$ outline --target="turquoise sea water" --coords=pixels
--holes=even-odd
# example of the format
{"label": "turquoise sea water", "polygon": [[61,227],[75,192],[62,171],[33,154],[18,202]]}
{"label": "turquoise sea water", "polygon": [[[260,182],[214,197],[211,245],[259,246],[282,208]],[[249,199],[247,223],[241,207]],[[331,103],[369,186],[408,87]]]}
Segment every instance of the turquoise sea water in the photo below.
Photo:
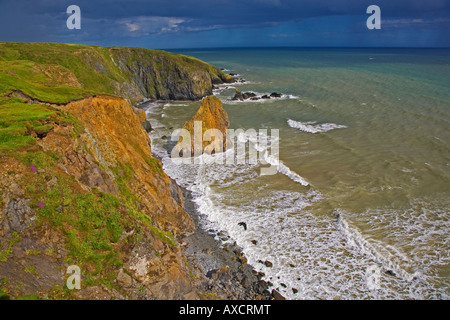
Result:
{"label": "turquoise sea water", "polygon": [[[162,156],[166,171],[180,183],[193,191],[199,211],[204,215],[204,228],[221,231],[242,247],[250,263],[263,272],[274,287],[290,299],[449,299],[450,288],[450,49],[227,49],[181,51],[237,74],[247,83],[220,86],[215,93],[223,102],[231,122],[231,128],[254,129],[279,129],[279,172],[271,176],[260,176],[260,165],[174,165],[166,154],[167,144],[161,137],[180,127],[195,113],[200,103],[182,102],[149,105],[148,113],[156,130],[151,134],[154,152]],[[259,101],[234,102],[229,100],[235,94],[235,88],[260,94],[283,93],[282,98]],[[237,224],[244,220],[249,228],[245,230]],[[270,260],[274,266],[268,267],[260,261]]]}

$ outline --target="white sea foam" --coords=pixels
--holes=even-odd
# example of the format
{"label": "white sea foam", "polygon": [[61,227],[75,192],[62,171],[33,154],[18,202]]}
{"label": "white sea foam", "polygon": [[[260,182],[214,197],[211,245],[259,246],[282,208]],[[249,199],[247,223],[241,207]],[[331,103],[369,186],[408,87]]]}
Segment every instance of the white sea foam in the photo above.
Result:
{"label": "white sea foam", "polygon": [[398,251],[396,256],[386,252],[388,251],[384,249],[385,255],[380,252],[383,246],[379,241],[378,243],[374,241],[370,242],[361,234],[356,227],[351,227],[345,217],[344,213],[339,213],[337,220],[339,230],[345,235],[346,239],[351,246],[355,247],[363,253],[370,256],[387,270],[392,271],[397,275],[409,282],[411,281],[419,275],[418,273],[411,274],[401,268],[399,264],[394,261],[400,258],[404,263],[408,264],[408,259],[404,256],[398,254]]}
{"label": "white sea foam", "polygon": [[288,118],[287,122],[290,127],[301,130],[301,131],[309,133],[315,133],[326,132],[335,129],[347,128],[347,126],[330,123],[316,124],[316,122],[304,122],[296,121],[289,119]]}
{"label": "white sea foam", "polygon": [[264,151],[264,158],[266,162],[274,166],[277,166],[277,171],[280,173],[285,175],[295,182],[299,183],[304,186],[309,186],[309,183],[302,177],[298,174],[293,171],[281,161],[272,155],[269,155],[268,151]]}
{"label": "white sea foam", "polygon": [[233,104],[250,103],[273,103],[282,100],[298,100],[299,98],[300,97],[290,94],[282,94],[281,97],[272,97],[269,99],[262,99],[261,97],[265,95],[270,96],[270,93],[263,93],[252,91],[248,91],[254,93],[259,99],[252,100],[251,98],[243,100],[233,100],[229,98],[223,98],[221,99],[224,104],[230,104],[235,105]]}
{"label": "white sea foam", "polygon": [[[285,175],[295,182],[299,183],[304,186],[308,186],[309,184],[306,180],[283,163],[279,158],[279,154],[269,152],[269,147],[274,143],[279,144],[279,138],[265,135],[263,132],[258,131],[254,133],[250,132],[246,134],[242,133],[238,135],[237,139],[242,143],[248,140],[252,143],[252,147],[258,151],[259,153],[263,155],[263,160],[267,163],[273,166],[276,166],[278,172]],[[262,140],[269,142],[265,145],[261,145],[259,142]],[[277,141],[273,140],[276,139]]]}
{"label": "white sea foam", "polygon": [[164,103],[164,108],[169,107],[183,107],[188,106],[188,104],[178,103],[166,103],[165,105]]}

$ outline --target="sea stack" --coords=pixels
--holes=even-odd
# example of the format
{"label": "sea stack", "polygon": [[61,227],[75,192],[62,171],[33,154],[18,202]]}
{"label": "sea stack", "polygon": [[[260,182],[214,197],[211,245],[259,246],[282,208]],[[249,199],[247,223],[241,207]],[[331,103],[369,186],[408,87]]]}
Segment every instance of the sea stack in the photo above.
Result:
{"label": "sea stack", "polygon": [[177,144],[176,149],[182,155],[186,155],[186,151],[192,155],[199,155],[205,152],[209,154],[213,154],[217,152],[221,152],[226,150],[227,142],[227,131],[230,123],[228,115],[224,109],[221,100],[213,96],[208,96],[203,99],[197,112],[192,119],[185,123],[183,127],[185,134],[181,135]]}

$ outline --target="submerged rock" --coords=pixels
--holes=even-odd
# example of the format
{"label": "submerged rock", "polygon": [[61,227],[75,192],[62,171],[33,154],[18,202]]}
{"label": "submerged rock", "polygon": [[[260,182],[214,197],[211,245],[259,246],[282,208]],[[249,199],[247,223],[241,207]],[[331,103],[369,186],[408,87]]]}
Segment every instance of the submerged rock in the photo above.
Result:
{"label": "submerged rock", "polygon": [[231,99],[234,100],[239,100],[243,99],[243,95],[241,91],[238,89],[236,89],[235,92],[235,94],[233,98]]}
{"label": "submerged rock", "polygon": [[253,101],[262,100],[267,100],[273,98],[281,98],[283,94],[275,92],[274,92],[269,95],[267,94],[260,96],[252,92],[242,92],[238,89],[236,89],[235,95],[230,99],[233,101],[239,100],[242,101],[247,100],[249,99]]}
{"label": "submerged rock", "polygon": [[234,97],[231,99],[234,100],[245,100],[255,98],[258,96],[255,93],[251,92],[245,92],[243,93],[238,89],[237,88]]}
{"label": "submerged rock", "polygon": [[244,222],[239,222],[238,225],[243,227],[245,229],[243,230],[247,230],[247,224]]}

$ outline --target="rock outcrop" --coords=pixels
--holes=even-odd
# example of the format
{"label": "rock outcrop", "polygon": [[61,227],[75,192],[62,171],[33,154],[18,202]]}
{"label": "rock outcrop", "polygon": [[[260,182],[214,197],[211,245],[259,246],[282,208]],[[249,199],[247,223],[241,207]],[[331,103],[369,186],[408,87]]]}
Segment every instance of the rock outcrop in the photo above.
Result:
{"label": "rock outcrop", "polygon": [[[132,104],[145,99],[176,100],[198,100],[212,93],[213,85],[236,81],[233,77],[225,73],[218,68],[193,57],[161,51],[137,48],[115,47],[107,48],[95,46],[41,43],[0,43],[0,69],[8,86],[0,86],[0,91],[7,90],[18,90],[38,101],[64,104],[70,101],[81,99],[97,94],[117,95],[126,99]],[[22,73],[16,73],[14,68],[21,68]],[[40,76],[42,83],[35,83]],[[65,85],[65,90],[61,90],[61,85]]]}
{"label": "rock outcrop", "polygon": [[274,92],[269,95],[270,94],[264,94],[266,95],[259,96],[252,92],[241,92],[239,89],[235,89],[235,94],[231,99],[232,101],[241,100],[239,101],[249,100],[249,99],[253,101],[270,99],[273,98],[281,98],[283,95],[280,93]]}
{"label": "rock outcrop", "polygon": [[235,95],[233,96],[232,100],[244,100],[256,97],[256,94],[252,92],[246,92],[242,93],[239,89],[236,89]]}
{"label": "rock outcrop", "polygon": [[197,112],[189,121],[184,124],[183,128],[188,135],[188,137],[181,135],[179,141],[175,147],[176,152],[179,152],[180,155],[186,155],[186,153],[193,155],[199,155],[205,152],[209,154],[213,154],[217,152],[222,152],[226,150],[227,144],[227,130],[229,127],[230,122],[227,114],[223,107],[222,102],[216,97],[210,96],[203,99]]}

